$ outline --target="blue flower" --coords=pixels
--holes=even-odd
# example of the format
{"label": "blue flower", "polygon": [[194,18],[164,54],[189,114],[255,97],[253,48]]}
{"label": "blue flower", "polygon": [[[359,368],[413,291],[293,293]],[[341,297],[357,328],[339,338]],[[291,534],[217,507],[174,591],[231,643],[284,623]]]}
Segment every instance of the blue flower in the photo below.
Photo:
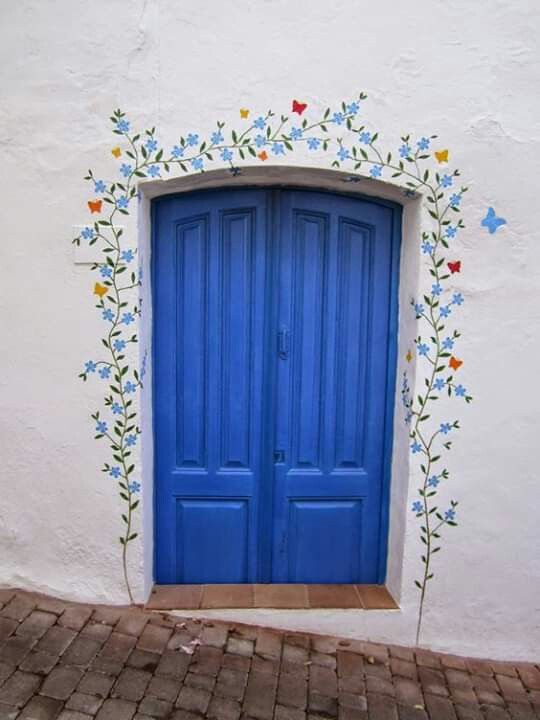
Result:
{"label": "blue flower", "polygon": [[112,322],[114,319],[114,315],[113,311],[109,308],[103,310],[102,316],[104,320],[107,320]]}
{"label": "blue flower", "polygon": [[128,264],[130,262],[135,258],[133,250],[129,249],[128,250],[124,250],[121,254],[121,259]]}
{"label": "blue flower", "polygon": [[107,379],[110,377],[111,371],[110,367],[108,366],[103,366],[99,371],[99,376],[103,379]]}
{"label": "blue flower", "polygon": [[428,149],[430,144],[430,140],[426,137],[424,135],[417,143],[418,148],[421,150],[426,150]]}
{"label": "blue flower", "polygon": [[134,481],[128,485],[129,491],[132,493],[138,493],[140,490],[141,486],[139,482],[135,481]]}
{"label": "blue flower", "polygon": [[445,513],[445,517],[444,515],[446,521],[453,521],[455,518],[455,514],[456,516],[455,510],[451,509],[447,509]]}
{"label": "blue flower", "polygon": [[264,135],[260,134],[256,136],[255,141],[256,146],[259,148],[265,145],[266,143],[266,139]]}
{"label": "blue flower", "polygon": [[112,276],[112,270],[111,266],[105,265],[104,265],[100,267],[100,275],[104,278],[108,278]]}
{"label": "blue flower", "polygon": [[113,342],[113,346],[116,352],[121,352],[125,349],[126,345],[126,341],[119,339],[117,339]]}
{"label": "blue flower", "polygon": [[442,286],[438,283],[432,285],[432,295],[438,296],[441,294],[442,290]]}
{"label": "blue flower", "polygon": [[85,371],[86,373],[90,373],[95,372],[97,365],[95,362],[90,360],[85,363]]}
{"label": "blue flower", "polygon": [[111,409],[114,415],[115,414],[121,414],[123,410],[122,406],[118,403],[116,402],[112,404]]}
{"label": "blue flower", "polygon": [[441,186],[445,188],[450,187],[453,183],[453,179],[451,175],[445,174],[441,179]]}
{"label": "blue flower", "polygon": [[202,170],[203,168],[203,159],[201,158],[196,158],[192,160],[191,159],[191,164],[194,169],[198,170]]}
{"label": "blue flower", "polygon": [[134,446],[136,443],[137,438],[135,434],[130,434],[132,435],[128,435],[125,439],[125,444],[128,446]]}
{"label": "blue flower", "polygon": [[198,134],[190,133],[187,137],[187,143],[189,146],[193,146],[197,144],[199,140],[199,136]]}
{"label": "blue flower", "polygon": [[349,151],[345,148],[341,147],[338,152],[337,155],[341,161],[344,161],[350,157],[350,155]]}
{"label": "blue flower", "polygon": [[303,131],[299,128],[294,126],[291,130],[290,135],[292,140],[299,140],[302,136]]}
{"label": "blue flower", "polygon": [[434,246],[428,242],[427,241],[422,244],[422,252],[425,254],[430,254],[434,251]]}
{"label": "blue flower", "polygon": [[447,350],[451,350],[452,349],[454,345],[454,341],[452,338],[448,337],[443,340],[442,345],[443,349]]}
{"label": "blue flower", "polygon": [[120,467],[116,466],[114,466],[110,468],[109,474],[114,478],[118,478],[121,476],[121,472]]}
{"label": "blue flower", "polygon": [[218,130],[211,134],[211,143],[214,144],[219,144],[223,142],[224,138],[223,133],[219,130]]}
{"label": "blue flower", "polygon": [[125,134],[129,132],[130,128],[130,123],[126,120],[122,119],[117,122],[116,127],[120,132]]}
{"label": "blue flower", "polygon": [[91,240],[94,236],[94,232],[93,228],[87,227],[85,227],[81,232],[81,237],[87,240]]}
{"label": "blue flower", "polygon": [[419,355],[423,356],[427,356],[429,352],[429,347],[426,343],[421,343],[417,345],[417,348]]}
{"label": "blue flower", "polygon": [[421,502],[419,501],[415,501],[412,505],[412,510],[413,512],[418,513],[422,512],[423,508],[423,506]]}
{"label": "blue flower", "polygon": [[154,164],[155,165],[151,165],[148,169],[148,173],[150,177],[159,177],[160,175],[160,168],[158,165]]}
{"label": "blue flower", "polygon": [[127,381],[124,386],[124,391],[129,394],[133,393],[136,389],[136,385],[130,381]]}
{"label": "blue flower", "polygon": [[263,129],[265,126],[266,122],[264,117],[260,116],[254,122],[254,127],[258,128],[259,129]]}
{"label": "blue flower", "polygon": [[414,310],[417,315],[422,315],[422,312],[423,314],[425,308],[424,307],[422,304],[416,303],[414,306]]}
{"label": "blue flower", "polygon": [[123,209],[127,208],[129,204],[129,200],[127,196],[123,195],[123,196],[119,197],[116,202],[118,208]]}
{"label": "blue flower", "polygon": [[126,325],[128,325],[134,322],[135,318],[132,312],[125,312],[122,317],[121,322],[122,323]]}
{"label": "blue flower", "polygon": [[156,140],[152,138],[150,138],[146,141],[145,146],[146,144],[146,149],[151,153],[156,151],[158,146],[158,144]]}
{"label": "blue flower", "polygon": [[133,169],[131,165],[126,163],[123,163],[120,168],[120,170],[121,174],[125,177],[127,177],[132,173]]}
{"label": "blue flower", "polygon": [[400,148],[399,149],[399,153],[402,158],[406,158],[410,156],[412,151],[411,150],[410,146],[407,144],[402,144]]}
{"label": "blue flower", "polygon": [[108,429],[108,424],[104,421],[98,421],[96,425],[96,432],[102,434],[106,433]]}
{"label": "blue flower", "polygon": [[346,111],[348,114],[355,115],[357,114],[360,108],[360,104],[356,101],[354,101],[346,105]]}
{"label": "blue flower", "polygon": [[452,194],[449,200],[449,202],[452,207],[458,207],[461,201],[461,195],[456,193],[455,193],[453,194]]}
{"label": "blue flower", "polygon": [[444,306],[440,308],[440,315],[445,318],[449,316],[451,314],[451,310],[450,306]]}
{"label": "blue flower", "polygon": [[457,229],[456,227],[448,226],[446,230],[446,237],[451,238],[455,237],[457,233]]}
{"label": "blue flower", "polygon": [[441,422],[439,431],[443,434],[447,434],[451,431],[452,427],[450,424],[451,423],[442,423]]}
{"label": "blue flower", "polygon": [[172,149],[171,153],[172,157],[177,159],[183,156],[184,154],[184,148],[178,145],[175,145]]}
{"label": "blue flower", "polygon": [[446,384],[445,380],[442,378],[437,378],[434,383],[434,387],[435,389],[441,391],[439,390],[445,389],[444,388]]}
{"label": "blue flower", "polygon": [[380,165],[375,165],[371,167],[370,172],[371,177],[376,178],[380,177],[382,174],[382,166]]}
{"label": "blue flower", "polygon": [[418,453],[422,451],[422,446],[416,441],[414,441],[411,445],[411,450],[413,454],[414,454]]}
{"label": "blue flower", "polygon": [[433,487],[437,487],[440,481],[439,477],[436,475],[434,475],[428,479],[428,486]]}
{"label": "blue flower", "polygon": [[314,138],[312,137],[307,139],[307,142],[309,150],[317,150],[320,146],[321,142],[318,138]]}
{"label": "blue flower", "polygon": [[405,422],[406,424],[410,424],[411,421],[413,416],[412,412],[408,411],[405,418]]}
{"label": "blue flower", "polygon": [[339,112],[335,112],[332,117],[332,121],[338,125],[344,124],[343,123],[345,119],[343,113]]}
{"label": "blue flower", "polygon": [[462,305],[464,301],[463,295],[460,293],[454,293],[452,297],[452,303],[458,305]]}
{"label": "blue flower", "polygon": [[465,387],[460,384],[455,387],[454,392],[455,390],[455,395],[459,397],[465,397],[466,395],[466,391]]}
{"label": "blue flower", "polygon": [[95,185],[94,187],[95,193],[103,193],[106,191],[106,187],[105,183],[101,180],[97,180],[99,181],[95,181]]}
{"label": "blue flower", "polygon": [[279,154],[285,155],[285,148],[283,144],[283,143],[278,142],[274,142],[272,146],[272,152],[276,155],[281,155]]}
{"label": "blue flower", "polygon": [[365,131],[361,133],[360,133],[359,137],[360,141],[364,144],[370,144],[372,140],[372,137],[370,132]]}
{"label": "blue flower", "polygon": [[223,149],[221,153],[221,159],[224,161],[231,161],[233,157],[233,153],[231,150],[227,149]]}

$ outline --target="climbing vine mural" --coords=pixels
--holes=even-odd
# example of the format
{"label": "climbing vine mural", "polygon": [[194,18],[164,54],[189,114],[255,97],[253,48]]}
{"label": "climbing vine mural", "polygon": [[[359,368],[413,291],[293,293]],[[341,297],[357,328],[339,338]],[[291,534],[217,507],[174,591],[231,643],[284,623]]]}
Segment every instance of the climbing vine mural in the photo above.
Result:
{"label": "climbing vine mural", "polygon": [[[473,399],[461,381],[463,361],[458,350],[459,331],[450,327],[464,300],[462,293],[452,290],[452,277],[461,272],[462,262],[455,247],[458,234],[465,227],[459,213],[467,188],[459,183],[459,170],[449,170],[450,150],[436,146],[436,136],[402,137],[395,148],[382,150],[379,134],[363,120],[364,93],[332,110],[328,107],[318,119],[309,119],[308,103],[293,100],[290,114],[277,116],[270,110],[259,115],[246,108],[239,109],[239,126],[233,129],[221,121],[205,139],[195,130],[179,137],[177,143],[167,150],[161,146],[154,127],[143,132],[134,131],[128,118],[120,109],[111,115],[112,130],[119,141],[110,151],[118,163],[118,179],[105,181],[89,170],[86,178],[92,192],[87,204],[90,220],[73,242],[98,244],[103,258],[91,268],[97,275],[93,288],[97,309],[104,322],[100,356],[87,362],[79,376],[85,381],[92,375],[105,382],[103,406],[92,414],[97,440],[109,442],[110,457],[101,470],[116,483],[122,506],[122,532],[119,537],[125,582],[129,599],[133,601],[128,564],[128,548],[138,535],[133,524],[139,503],[140,481],[132,456],[140,435],[136,398],[144,377],[146,354],[140,372],[128,359],[130,347],[138,343],[137,322],[140,311],[137,289],[141,273],[134,269],[136,250],[127,246],[118,220],[129,213],[137,197],[137,183],[145,178],[158,179],[173,173],[203,172],[216,163],[225,163],[233,176],[239,175],[244,161],[263,163],[288,156],[300,143],[310,153],[323,152],[333,167],[349,171],[348,181],[387,180],[399,186],[407,197],[420,194],[427,211],[420,246],[429,277],[424,294],[411,302],[419,326],[414,342],[417,357],[425,374],[413,396],[408,370],[403,371],[401,393],[413,459],[418,460],[422,480],[411,509],[419,522],[422,547],[422,571],[416,583],[420,594],[417,633],[419,643],[427,587],[433,578],[434,555],[440,551],[445,529],[456,527],[457,501],[452,499],[442,509],[438,502],[439,491],[447,485],[450,475],[443,462],[444,453],[450,450],[460,420],[433,415],[443,393],[465,404]],[[493,227],[496,221],[489,215],[485,226]],[[414,359],[411,349],[405,359],[408,364]]]}

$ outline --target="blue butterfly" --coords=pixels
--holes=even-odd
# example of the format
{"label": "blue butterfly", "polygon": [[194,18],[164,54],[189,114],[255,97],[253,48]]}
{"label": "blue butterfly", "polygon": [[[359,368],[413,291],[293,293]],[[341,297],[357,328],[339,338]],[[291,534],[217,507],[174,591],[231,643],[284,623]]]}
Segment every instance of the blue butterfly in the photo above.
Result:
{"label": "blue butterfly", "polygon": [[501,217],[497,217],[495,212],[493,208],[489,206],[487,213],[485,217],[481,222],[481,226],[486,227],[490,234],[494,234],[500,226],[505,225],[507,221]]}

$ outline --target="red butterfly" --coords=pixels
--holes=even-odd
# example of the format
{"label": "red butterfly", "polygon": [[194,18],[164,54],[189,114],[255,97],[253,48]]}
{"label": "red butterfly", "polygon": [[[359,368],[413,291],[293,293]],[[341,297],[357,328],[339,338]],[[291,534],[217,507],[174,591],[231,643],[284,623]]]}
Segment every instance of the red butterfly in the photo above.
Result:
{"label": "red butterfly", "polygon": [[91,213],[100,213],[102,208],[102,200],[96,200],[94,201],[88,201],[88,206]]}
{"label": "red butterfly", "polygon": [[452,274],[457,273],[459,273],[461,268],[461,261],[457,260],[459,261],[452,262],[448,262],[448,267],[450,271]]}
{"label": "red butterfly", "polygon": [[305,111],[307,107],[307,103],[301,103],[296,100],[293,100],[292,105],[292,112],[296,112],[299,116],[300,115]]}

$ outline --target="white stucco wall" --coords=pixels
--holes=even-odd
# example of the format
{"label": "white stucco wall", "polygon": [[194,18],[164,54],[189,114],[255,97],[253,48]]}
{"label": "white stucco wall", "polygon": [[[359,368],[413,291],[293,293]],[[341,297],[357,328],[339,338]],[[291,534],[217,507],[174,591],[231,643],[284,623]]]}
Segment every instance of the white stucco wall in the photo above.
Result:
{"label": "white stucco wall", "polygon": [[[457,412],[462,425],[447,464],[454,478],[447,496],[459,498],[459,527],[449,534],[435,563],[435,579],[430,587],[422,642],[430,647],[482,656],[537,659],[540,642],[540,546],[538,526],[540,503],[537,456],[540,421],[537,360],[540,350],[540,248],[536,206],[540,98],[536,92],[540,11],[525,0],[445,3],[425,0],[406,5],[388,0],[373,4],[362,0],[230,3],[143,0],[103,2],[18,0],[0,6],[0,148],[0,240],[2,353],[0,363],[0,582],[81,600],[125,602],[118,541],[121,510],[114,485],[100,470],[107,448],[94,441],[89,413],[100,407],[103,387],[96,379],[84,384],[77,377],[83,361],[96,355],[102,325],[92,297],[93,277],[69,243],[79,226],[88,224],[88,188],[81,178],[90,167],[107,180],[116,172],[108,116],[119,106],[140,129],[154,125],[165,148],[187,131],[210,132],[218,118],[237,124],[239,107],[288,113],[293,96],[308,102],[314,114],[364,90],[369,94],[361,112],[372,130],[379,130],[387,148],[397,150],[401,134],[438,134],[470,190],[465,199],[465,229],[457,242],[464,268],[454,285],[467,298],[458,315],[462,380],[476,400]],[[400,612],[259,612],[269,622],[400,643],[413,642],[418,595],[412,583],[419,572],[418,524],[408,507],[418,485],[413,462],[408,473],[407,437],[397,414],[392,492],[389,581],[401,604]],[[149,383],[143,393],[141,474],[145,482],[143,509],[137,520],[140,542],[131,549],[130,572],[140,601],[149,590],[152,556],[151,401]],[[407,300],[418,284],[419,250],[417,202],[407,204],[401,279],[400,367],[415,330]],[[149,267],[147,196],[143,193],[138,211],[125,220],[131,246],[141,246],[144,263]],[[489,205],[509,221],[493,236],[479,226]],[[328,167],[329,159],[296,151],[285,163]],[[150,337],[150,294],[145,282],[142,338]]]}

